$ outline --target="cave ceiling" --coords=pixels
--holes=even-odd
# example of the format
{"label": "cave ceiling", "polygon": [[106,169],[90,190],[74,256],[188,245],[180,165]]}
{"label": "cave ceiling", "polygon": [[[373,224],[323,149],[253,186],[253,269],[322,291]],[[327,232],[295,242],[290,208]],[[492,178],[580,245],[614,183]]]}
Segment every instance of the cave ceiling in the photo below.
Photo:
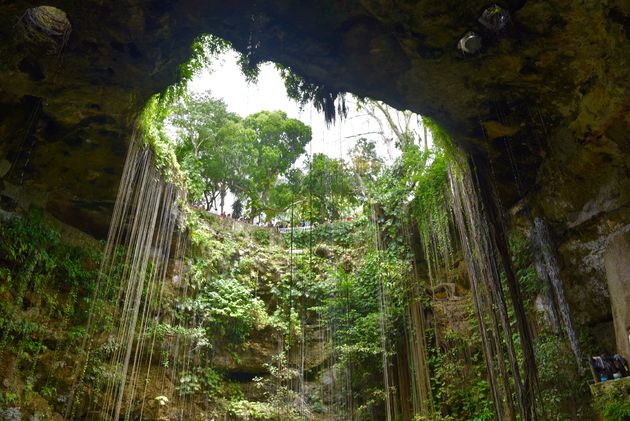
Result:
{"label": "cave ceiling", "polygon": [[[395,107],[430,116],[447,129],[471,156],[478,156],[480,169],[492,175],[504,203],[511,205],[527,194],[540,212],[567,229],[588,222],[588,204],[599,199],[610,214],[627,208],[630,116],[630,3],[625,0],[595,1],[498,1],[511,17],[504,30],[496,34],[482,25],[478,19],[491,2],[474,0],[412,1],[363,0],[359,1],[215,1],[187,0],[133,1],[117,0],[51,1],[46,4],[65,10],[73,29],[61,54],[25,35],[22,23],[26,10],[42,4],[19,0],[0,3],[0,157],[11,163],[32,133],[35,140],[22,183],[42,193],[34,201],[76,225],[89,224],[111,208],[135,118],[148,98],[178,80],[177,67],[189,57],[192,40],[206,32],[228,39],[239,51],[251,51],[254,60],[277,62],[291,67],[297,73],[334,90],[382,100]],[[478,34],[483,45],[478,53],[467,55],[457,49],[458,41],[471,30]],[[8,200],[18,200],[20,171],[13,170],[0,187]]]}

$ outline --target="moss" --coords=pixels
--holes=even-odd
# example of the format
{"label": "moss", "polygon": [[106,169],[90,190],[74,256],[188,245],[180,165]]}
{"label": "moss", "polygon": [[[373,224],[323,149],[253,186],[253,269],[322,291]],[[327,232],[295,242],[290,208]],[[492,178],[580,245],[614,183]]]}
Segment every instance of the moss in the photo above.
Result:
{"label": "moss", "polygon": [[[4,402],[0,402],[0,408],[20,405],[25,414],[33,414],[40,410],[49,418],[55,412],[62,412],[62,404],[58,398],[67,392],[71,378],[71,367],[83,340],[87,319],[98,274],[101,245],[94,242],[87,242],[81,237],[79,242],[70,242],[70,237],[45,219],[42,211],[34,211],[0,224],[0,237],[4,239],[0,245],[0,349],[4,363],[0,369],[6,380],[0,387]],[[111,312],[106,301],[95,302],[97,311]],[[107,322],[100,329],[108,330]]]}
{"label": "moss", "polygon": [[591,389],[594,399],[594,406],[603,417],[605,421],[622,421],[630,419],[630,377],[609,381],[602,383],[592,384]]}

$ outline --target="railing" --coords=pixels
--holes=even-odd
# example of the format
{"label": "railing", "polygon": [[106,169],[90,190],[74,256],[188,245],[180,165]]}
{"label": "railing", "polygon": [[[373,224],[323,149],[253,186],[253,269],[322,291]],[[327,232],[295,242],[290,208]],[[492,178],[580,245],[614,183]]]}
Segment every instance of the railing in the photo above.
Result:
{"label": "railing", "polygon": [[259,225],[253,224],[244,220],[234,219],[228,216],[201,209],[213,216],[222,223],[231,225],[233,229],[238,226],[246,229],[253,228],[268,228],[274,230],[276,230],[280,233],[290,233],[292,229],[295,231],[309,231],[313,229],[314,225],[279,228],[275,226],[263,225]]}
{"label": "railing", "polygon": [[278,229],[280,233],[289,233],[292,231],[290,230],[299,231],[309,231],[313,229],[313,226],[303,226],[305,227],[300,226],[299,227],[295,227],[281,228]]}

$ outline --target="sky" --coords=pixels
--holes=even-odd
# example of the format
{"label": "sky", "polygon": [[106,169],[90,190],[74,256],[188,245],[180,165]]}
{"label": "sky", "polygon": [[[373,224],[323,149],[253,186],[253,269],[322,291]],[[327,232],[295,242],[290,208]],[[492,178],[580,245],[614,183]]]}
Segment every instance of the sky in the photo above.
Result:
{"label": "sky", "polygon": [[[380,129],[378,123],[362,111],[357,109],[357,104],[351,96],[347,96],[348,116],[342,120],[338,119],[335,123],[327,126],[323,113],[318,112],[311,104],[306,104],[302,110],[298,103],[287,96],[285,86],[279,72],[272,63],[263,63],[256,83],[248,83],[238,64],[238,52],[229,51],[212,60],[211,67],[200,71],[187,86],[191,92],[203,92],[210,91],[213,97],[223,99],[229,110],[244,117],[262,110],[282,110],[291,118],[296,118],[312,128],[312,140],[306,149],[307,154],[303,155],[294,165],[300,167],[305,161],[308,154],[323,153],[332,158],[340,158],[349,161],[349,152],[360,137],[376,140],[377,152],[385,163],[390,163],[400,154],[391,143],[387,144],[378,132]],[[234,198],[230,193],[226,199],[226,212],[230,211]],[[387,137],[393,138],[393,133],[387,133]]]}
{"label": "sky", "polygon": [[[307,153],[324,153],[333,158],[347,159],[349,151],[361,134],[368,133],[378,130],[377,124],[363,112],[357,110],[356,104],[351,98],[347,98],[349,109],[348,117],[329,126],[326,125],[323,113],[318,112],[310,103],[301,110],[299,104],[287,96],[284,84],[279,72],[272,63],[263,64],[256,84],[248,83],[243,75],[237,62],[238,54],[232,50],[223,54],[213,61],[212,67],[199,72],[189,84],[189,89],[193,92],[210,91],[215,98],[223,98],[229,110],[244,117],[253,113],[264,110],[282,110],[290,117],[298,119],[312,128],[313,139],[307,149]],[[363,136],[377,140],[378,152],[387,162],[397,155],[393,146],[387,147],[380,136],[372,134]]]}

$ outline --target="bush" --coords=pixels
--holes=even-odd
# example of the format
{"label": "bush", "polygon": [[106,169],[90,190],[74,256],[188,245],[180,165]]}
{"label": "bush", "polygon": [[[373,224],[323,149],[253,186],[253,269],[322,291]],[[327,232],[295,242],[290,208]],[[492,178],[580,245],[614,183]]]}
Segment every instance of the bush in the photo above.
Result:
{"label": "bush", "polygon": [[274,409],[270,404],[262,402],[254,402],[246,400],[238,400],[230,403],[228,410],[229,414],[243,420],[278,420],[280,419]]}
{"label": "bush", "polygon": [[269,245],[271,237],[271,230],[269,229],[262,228],[258,228],[253,231],[252,236],[256,242],[262,245]]}
{"label": "bush", "polygon": [[594,405],[595,409],[603,416],[605,421],[625,421],[630,419],[630,382],[626,377],[625,379],[607,382],[597,385],[600,390],[596,395]]}
{"label": "bush", "polygon": [[267,315],[264,304],[260,298],[256,297],[250,289],[232,278],[218,278],[207,283],[192,303],[193,309],[199,313],[203,321],[204,326],[210,337],[216,336],[217,331],[233,342],[239,344],[245,341],[254,328],[262,328],[267,322]]}

